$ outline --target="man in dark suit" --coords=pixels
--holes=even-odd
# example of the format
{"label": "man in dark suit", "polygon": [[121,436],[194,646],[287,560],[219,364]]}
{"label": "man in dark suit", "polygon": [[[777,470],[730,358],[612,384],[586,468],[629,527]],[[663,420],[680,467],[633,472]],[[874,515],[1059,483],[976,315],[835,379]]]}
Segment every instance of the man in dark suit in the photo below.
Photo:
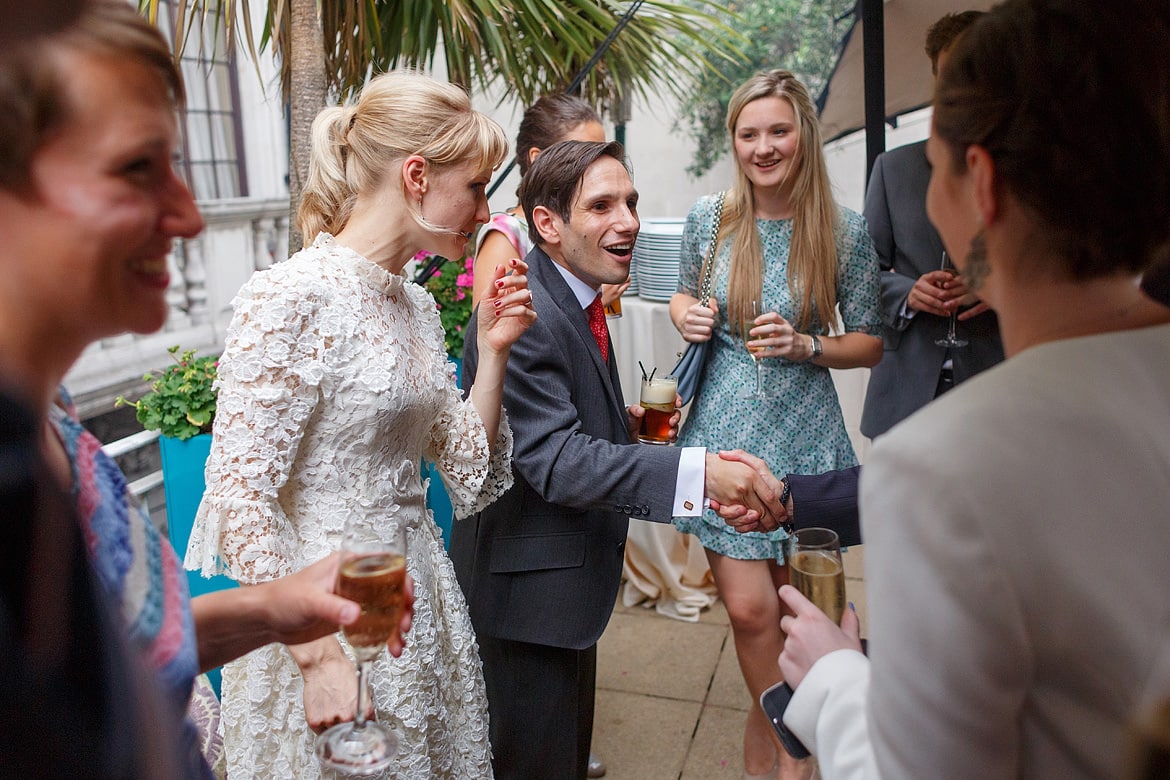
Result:
{"label": "man in dark suit", "polygon": [[[673,515],[700,514],[706,497],[718,508],[747,507],[743,522],[774,528],[783,516],[778,481],[769,474],[702,450],[638,444],[631,432],[639,409],[626,410],[598,293],[601,285],[625,280],[638,230],[637,195],[626,169],[621,144],[567,141],[552,146],[539,156],[525,178],[522,201],[536,248],[527,256],[529,285],[538,320],[511,349],[504,400],[513,436],[514,486],[494,504],[472,518],[454,523],[451,553],[480,644],[488,696],[494,768],[497,778],[585,778],[592,729],[597,643],[609,619],[620,582],[629,518],[669,523]],[[466,388],[474,381],[478,358],[473,330],[466,341],[463,378]]]}
{"label": "man in dark suit", "polygon": [[[931,172],[924,150],[925,141],[886,151],[876,159],[867,189],[864,212],[882,269],[880,284],[884,350],[882,361],[871,370],[861,423],[861,433],[873,439],[956,384],[1004,360],[996,315],[981,303],[959,311],[957,332],[967,346],[948,348],[934,343],[946,334],[951,312],[968,303],[962,281],[941,269],[943,245],[926,215],[925,198]],[[926,47],[935,75],[952,44],[983,12],[971,11],[943,16],[928,30]]]}

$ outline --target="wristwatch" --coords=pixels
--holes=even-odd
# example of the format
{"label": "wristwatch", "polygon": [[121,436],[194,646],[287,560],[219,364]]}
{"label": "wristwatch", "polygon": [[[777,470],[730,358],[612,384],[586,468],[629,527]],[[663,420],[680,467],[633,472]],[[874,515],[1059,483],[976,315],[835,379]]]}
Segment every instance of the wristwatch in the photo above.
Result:
{"label": "wristwatch", "polygon": [[814,360],[823,354],[823,346],[818,336],[814,334],[809,334],[812,342],[812,353],[809,360]]}
{"label": "wristwatch", "polygon": [[[791,484],[788,478],[781,479],[783,486],[779,501],[787,512],[787,506],[790,499],[791,491]],[[780,527],[784,531],[790,536],[795,533],[795,527],[793,523],[791,515],[787,515]]]}

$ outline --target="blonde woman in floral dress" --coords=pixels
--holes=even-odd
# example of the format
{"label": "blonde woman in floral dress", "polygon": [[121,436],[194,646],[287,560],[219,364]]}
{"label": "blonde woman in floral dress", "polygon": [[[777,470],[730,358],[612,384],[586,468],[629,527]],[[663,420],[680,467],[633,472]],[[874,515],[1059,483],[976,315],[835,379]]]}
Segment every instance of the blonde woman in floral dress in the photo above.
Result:
{"label": "blonde woman in floral dress", "polygon": [[[857,465],[829,369],[873,366],[881,357],[878,261],[862,216],[834,203],[825,167],[815,109],[805,87],[785,70],[758,73],[738,88],[729,102],[727,125],[733,139],[735,175],[722,212],[714,262],[713,307],[696,296],[717,209],[715,196],[700,198],[688,216],[682,243],[680,290],[671,300],[671,317],[686,341],[712,340],[711,352],[678,444],[720,450],[742,449],[760,455],[775,473],[818,474]],[[745,777],[761,780],[802,776],[775,739],[757,700],[762,690],[781,679],[775,661],[783,646],[777,588],[788,580],[783,530],[738,534],[709,510],[703,517],[675,518],[676,528],[696,536],[705,549],[721,599],[725,602],[735,637],[737,656],[752,699],[744,733]],[[755,382],[757,368],[746,343],[750,342],[763,365],[765,399],[740,398]]]}
{"label": "blonde woman in floral dress", "polygon": [[[294,571],[338,548],[345,523],[356,512],[387,533],[399,523],[408,527],[408,570],[416,585],[415,621],[401,659],[382,654],[371,675],[376,717],[400,736],[399,756],[383,776],[416,780],[490,777],[486,698],[477,647],[462,594],[426,503],[419,462],[423,456],[438,464],[459,516],[489,504],[511,484],[511,433],[501,409],[502,382],[511,345],[535,319],[522,260],[493,268],[493,284],[479,311],[479,350],[490,358],[466,401],[462,399],[447,360],[434,298],[402,276],[402,268],[419,250],[459,258],[472,231],[489,217],[484,188],[506,153],[506,141],[498,125],[472,109],[464,91],[412,73],[390,73],[371,79],[354,105],[323,110],[314,124],[310,176],[300,210],[301,229],[313,243],[286,261],[254,275],[239,293],[220,366],[219,403],[205,496],[196,520],[186,564],[209,574],[222,569],[243,582],[259,582]],[[296,648],[271,644],[223,669],[223,719],[229,776],[236,778],[316,778],[321,772],[313,752],[315,733],[353,716],[356,694],[353,666],[343,639],[338,634]]]}

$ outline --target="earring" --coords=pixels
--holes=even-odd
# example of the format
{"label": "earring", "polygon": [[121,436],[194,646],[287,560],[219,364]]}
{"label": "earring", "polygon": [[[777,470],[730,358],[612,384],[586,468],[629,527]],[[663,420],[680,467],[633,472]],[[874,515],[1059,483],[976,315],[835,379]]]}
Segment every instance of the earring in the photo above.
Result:
{"label": "earring", "polygon": [[987,259],[986,243],[983,231],[981,229],[972,239],[969,245],[966,268],[963,275],[968,287],[973,291],[980,289],[989,273],[990,269]]}

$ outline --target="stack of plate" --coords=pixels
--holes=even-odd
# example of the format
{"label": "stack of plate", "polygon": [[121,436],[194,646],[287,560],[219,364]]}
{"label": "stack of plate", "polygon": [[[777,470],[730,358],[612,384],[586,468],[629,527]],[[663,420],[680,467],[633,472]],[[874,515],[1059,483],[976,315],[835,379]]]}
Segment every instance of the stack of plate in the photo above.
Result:
{"label": "stack of plate", "polygon": [[629,296],[634,297],[638,296],[639,288],[636,264],[631,257],[629,280],[630,280],[630,285],[622,294],[623,297]]}
{"label": "stack of plate", "polygon": [[636,270],[638,294],[643,299],[659,302],[668,302],[677,290],[678,284],[680,246],[685,222],[683,218],[642,219],[640,232],[633,253],[633,265]]}

